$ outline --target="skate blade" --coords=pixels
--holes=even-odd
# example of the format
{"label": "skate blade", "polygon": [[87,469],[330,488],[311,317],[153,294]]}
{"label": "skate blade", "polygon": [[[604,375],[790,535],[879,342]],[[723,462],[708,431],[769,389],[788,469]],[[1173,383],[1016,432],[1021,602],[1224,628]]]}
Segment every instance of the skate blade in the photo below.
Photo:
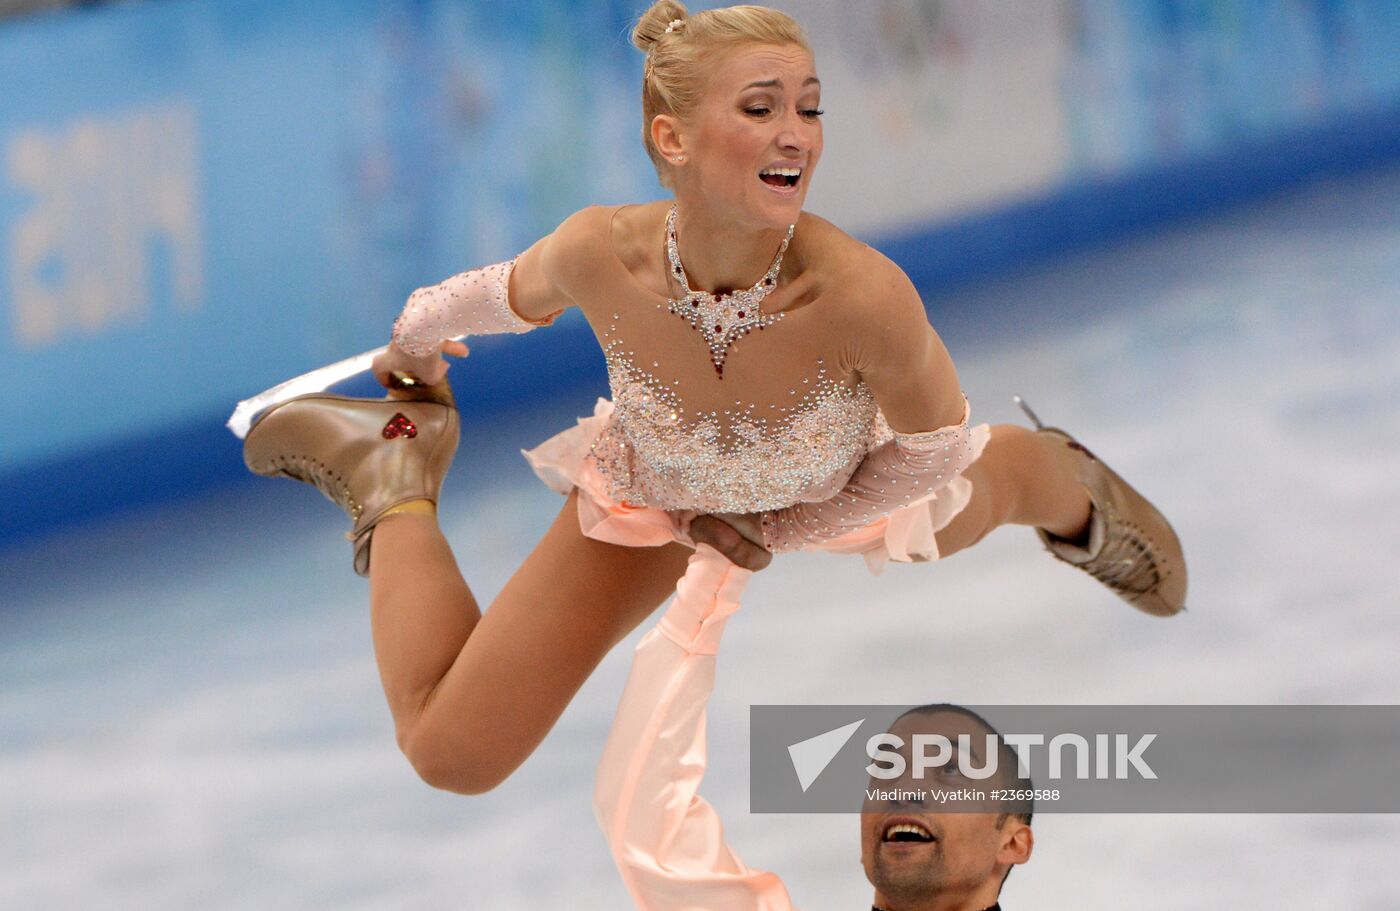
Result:
{"label": "skate blade", "polygon": [[245,439],[256,417],[270,408],[302,395],[324,391],[330,387],[368,369],[373,359],[385,350],[384,346],[317,369],[286,381],[239,403],[225,425],[238,439]]}

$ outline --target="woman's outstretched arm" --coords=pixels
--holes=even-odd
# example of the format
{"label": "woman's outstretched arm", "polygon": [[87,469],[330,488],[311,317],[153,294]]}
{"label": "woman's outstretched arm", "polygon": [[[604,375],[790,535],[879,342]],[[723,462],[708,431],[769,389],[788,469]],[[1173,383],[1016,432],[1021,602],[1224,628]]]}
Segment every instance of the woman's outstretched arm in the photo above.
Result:
{"label": "woman's outstretched arm", "polygon": [[441,380],[448,366],[440,354],[466,355],[466,345],[448,340],[468,335],[522,333],[551,323],[572,304],[569,263],[596,217],[589,209],[575,214],[516,258],[461,272],[437,284],[420,288],[411,293],[393,328],[391,345],[373,364],[373,373],[386,386],[393,371],[404,371],[431,385]]}

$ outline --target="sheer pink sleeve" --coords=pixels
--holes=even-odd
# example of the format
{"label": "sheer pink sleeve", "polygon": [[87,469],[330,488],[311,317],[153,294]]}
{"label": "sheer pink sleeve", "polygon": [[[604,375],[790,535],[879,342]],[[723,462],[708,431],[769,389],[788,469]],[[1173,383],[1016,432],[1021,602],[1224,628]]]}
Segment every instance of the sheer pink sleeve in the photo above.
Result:
{"label": "sheer pink sleeve", "polygon": [[832,540],[930,496],[952,481],[976,458],[968,423],[970,408],[964,396],[964,414],[960,423],[924,432],[895,434],[891,440],[866,455],[844,487],[834,496],[824,501],[796,503],[792,506],[760,514],[765,547],[775,553],[794,551],[818,542]]}
{"label": "sheer pink sleeve", "polygon": [[656,627],[644,636],[636,648],[630,673],[600,763],[594,797],[594,808],[622,877],[638,907],[644,911],[678,911],[703,908],[709,911],[794,911],[785,888],[776,874],[749,868],[724,841],[722,824],[712,806],[697,794],[706,767],[705,708],[713,688],[716,655],[727,618],[739,607],[738,598],[751,573],[732,564],[709,545],[701,545],[692,557],[672,603]]}
{"label": "sheer pink sleeve", "polygon": [[517,259],[513,259],[457,274],[436,285],[415,290],[410,296],[403,311],[393,325],[393,343],[407,354],[420,357],[436,354],[442,341],[467,335],[522,333],[553,322],[557,313],[535,323],[520,316],[511,308],[508,298],[509,279]]}

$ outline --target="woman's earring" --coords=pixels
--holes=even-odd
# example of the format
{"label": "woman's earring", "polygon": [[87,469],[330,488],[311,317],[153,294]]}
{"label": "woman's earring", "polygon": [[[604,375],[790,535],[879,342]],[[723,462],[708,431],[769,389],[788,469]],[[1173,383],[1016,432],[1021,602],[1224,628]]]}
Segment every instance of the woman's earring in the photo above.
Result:
{"label": "woman's earring", "polygon": [[672,161],[679,163],[684,159],[684,155],[678,155],[673,157]]}

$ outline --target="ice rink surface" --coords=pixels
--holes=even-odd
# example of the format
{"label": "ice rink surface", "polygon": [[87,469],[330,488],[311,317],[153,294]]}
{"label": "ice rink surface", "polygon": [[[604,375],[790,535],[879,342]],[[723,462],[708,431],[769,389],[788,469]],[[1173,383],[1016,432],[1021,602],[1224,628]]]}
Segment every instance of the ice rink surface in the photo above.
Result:
{"label": "ice rink surface", "polygon": [[[710,719],[711,769],[703,792],[722,812],[730,841],[750,864],[778,871],[805,910],[868,908],[853,816],[751,816],[747,811],[747,728],[750,703],[1400,703],[1400,602],[1393,575],[1400,521],[1400,171],[1310,187],[1232,213],[1085,254],[938,301],[934,320],[958,363],[976,421],[1021,421],[1009,396],[1021,392],[1048,423],[1067,428],[1158,503],[1177,525],[1191,564],[1190,612],[1167,622],[1142,616],[1041,551],[1030,529],[1008,528],[940,565],[897,566],[873,578],[857,558],[794,554],[756,577],[726,637]],[[470,799],[428,789],[398,752],[371,651],[366,583],[351,573],[345,519],[307,487],[261,480],[193,502],[146,511],[10,549],[0,557],[0,904],[15,909],[619,909],[630,907],[590,813],[592,776],[637,635],[609,656],[534,757],[496,793]],[[1392,864],[1400,823],[1395,816],[1060,816],[1038,815],[1036,852],[1002,893],[1007,909],[1349,908],[1400,908],[1400,878]],[[524,415],[512,426],[469,426],[443,501],[444,525],[470,584],[486,604],[562,505],[515,453],[591,409],[591,399],[570,394],[551,413]]]}

